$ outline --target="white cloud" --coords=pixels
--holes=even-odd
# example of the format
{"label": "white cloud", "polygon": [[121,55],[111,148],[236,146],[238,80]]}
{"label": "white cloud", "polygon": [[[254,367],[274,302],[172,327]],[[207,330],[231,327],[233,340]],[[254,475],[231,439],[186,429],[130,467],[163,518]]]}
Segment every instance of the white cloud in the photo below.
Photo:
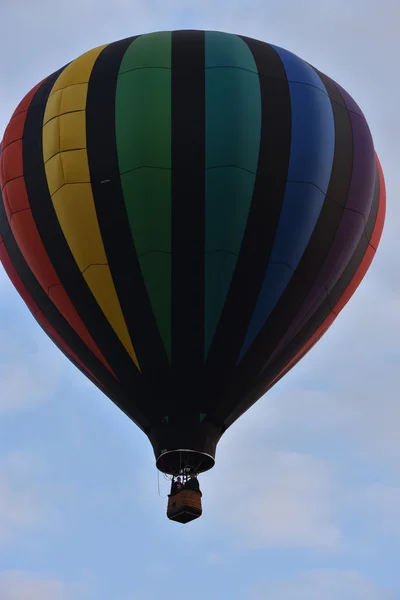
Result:
{"label": "white cloud", "polygon": [[365,516],[365,521],[371,523],[373,529],[378,533],[384,535],[386,539],[390,538],[398,540],[400,535],[400,485],[396,486],[392,485],[385,485],[381,483],[377,483],[366,486],[360,495],[360,501],[358,505]]}
{"label": "white cloud", "polygon": [[[384,533],[396,540],[400,529],[400,437],[400,410],[397,365],[399,360],[397,296],[384,286],[377,287],[375,279],[371,277],[357,293],[358,301],[353,299],[327,335],[297,367],[225,433],[218,447],[216,469],[204,478],[204,510],[215,515],[219,523],[228,524],[230,533],[250,545],[261,547],[280,546],[327,550],[354,551],[366,542],[361,536],[371,539]],[[347,532],[349,524],[354,521],[361,522],[360,534]]]}
{"label": "white cloud", "polygon": [[332,551],[337,549],[341,542],[341,533],[336,522],[333,498],[334,491],[329,465],[315,457],[295,452],[275,451],[266,445],[260,425],[241,430],[239,435],[233,435],[220,444],[216,470],[204,479],[204,510],[213,525],[216,519],[218,524],[229,528],[230,533],[248,548],[256,548],[280,546],[295,547]]}
{"label": "white cloud", "polygon": [[[0,413],[9,413],[30,408],[49,399],[55,391],[58,385],[60,376],[57,362],[57,350],[50,353],[40,350],[29,356],[22,352],[20,361],[8,361],[6,364],[0,365]],[[51,366],[49,369],[49,362],[51,362]]]}
{"label": "white cloud", "polygon": [[[2,331],[2,350],[0,354],[0,413],[11,413],[32,408],[38,404],[47,401],[55,392],[61,379],[65,359],[59,351],[55,349],[42,331],[36,327],[33,335],[26,333],[29,343],[11,326]],[[34,347],[29,347],[31,343]]]}
{"label": "white cloud", "polygon": [[54,503],[54,494],[49,494],[50,488],[45,467],[40,459],[32,453],[12,452],[0,457],[0,546],[7,546],[16,543],[24,543],[29,534],[46,533],[60,526],[60,514]]}
{"label": "white cloud", "polygon": [[394,594],[379,587],[367,577],[354,571],[348,570],[344,571],[331,569],[327,570],[313,571],[301,574],[293,579],[274,583],[261,584],[257,585],[250,596],[251,600],[321,600],[321,597],[325,600],[395,600]]}
{"label": "white cloud", "polygon": [[311,442],[330,442],[361,456],[363,460],[383,463],[391,459],[399,477],[400,438],[398,434],[400,426],[400,404],[398,400],[399,379],[397,366],[400,358],[400,349],[398,345],[398,332],[400,328],[400,320],[397,308],[397,295],[384,286],[373,291],[372,284],[358,290],[357,297],[345,309],[330,331],[291,373],[275,388],[268,402],[268,396],[261,401],[272,425],[268,430],[268,434],[287,440],[301,448]]}
{"label": "white cloud", "polygon": [[89,588],[84,584],[80,583],[68,583],[51,576],[44,576],[34,573],[19,571],[7,571],[5,572],[0,572],[0,598],[3,600],[71,600],[88,599]]}
{"label": "white cloud", "polygon": [[43,331],[36,323],[25,304],[20,298],[9,281],[2,283],[0,279],[1,293],[0,328],[1,333],[0,356],[0,414],[11,413],[29,409],[40,403],[47,401],[55,392],[65,371],[67,360]]}

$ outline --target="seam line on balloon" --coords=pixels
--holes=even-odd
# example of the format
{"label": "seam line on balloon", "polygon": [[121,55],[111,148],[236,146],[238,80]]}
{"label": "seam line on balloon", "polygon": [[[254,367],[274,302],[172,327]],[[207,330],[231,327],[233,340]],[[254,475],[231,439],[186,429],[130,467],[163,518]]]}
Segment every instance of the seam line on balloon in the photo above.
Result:
{"label": "seam line on balloon", "polygon": [[67,85],[61,88],[58,88],[54,90],[52,90],[48,97],[49,98],[53,96],[56,93],[75,86],[84,84],[86,85],[90,82],[87,80],[85,81],[75,81],[74,83],[70,84]]}
{"label": "seam line on balloon", "polygon": [[10,141],[7,145],[3,146],[1,152],[4,153],[6,149],[10,147],[13,144],[19,141],[22,141],[23,139],[23,134],[22,136],[14,139]]}
{"label": "seam line on balloon", "polygon": [[24,179],[23,175],[18,175],[18,176],[11,178],[5,182],[1,189],[3,190],[8,184],[9,183],[18,179]]}
{"label": "seam line on balloon", "polygon": [[14,216],[15,215],[19,213],[27,211],[31,211],[30,207],[25,207],[27,208],[20,209],[13,212],[12,212],[11,216],[10,221],[11,222]]}
{"label": "seam line on balloon", "polygon": [[287,180],[287,183],[296,183],[305,184],[313,186],[321,192],[325,197],[334,202],[342,208],[349,211],[354,212],[362,216],[366,226],[366,219],[365,215],[361,212],[355,209],[347,207],[345,203],[345,205],[340,204],[336,199],[331,197],[318,186],[312,182],[295,180]]}
{"label": "seam line on balloon", "polygon": [[153,66],[147,65],[149,66],[137,67],[124,71],[122,71],[118,73],[118,78],[124,75],[135,71],[152,70],[157,70],[155,69],[161,70],[172,71],[172,67],[158,66]]}
{"label": "seam line on balloon", "polygon": [[168,171],[172,171],[171,167],[152,166],[146,165],[142,165],[140,166],[134,167],[131,169],[121,172],[120,171],[120,176],[128,174],[131,172],[142,169],[155,169]]}
{"label": "seam line on balloon", "polygon": [[81,269],[82,276],[90,267],[95,266],[102,266],[109,267],[108,263],[92,263],[88,265],[82,270]]}
{"label": "seam line on balloon", "polygon": [[48,121],[43,122],[43,126],[42,129],[49,123],[55,120],[56,119],[58,119],[63,116],[68,114],[81,113],[85,113],[85,109],[75,109],[77,110],[72,110],[60,112],[56,115],[47,120]]}
{"label": "seam line on balloon", "polygon": [[48,165],[47,164],[51,159],[60,154],[71,152],[73,152],[83,150],[87,150],[87,148],[85,147],[79,147],[75,148],[71,148],[57,151],[56,153],[52,155],[45,161],[44,160],[44,165]]}
{"label": "seam line on balloon", "polygon": [[82,181],[78,182],[64,182],[61,186],[51,193],[51,198],[61,189],[65,186],[68,185],[76,185],[87,184],[91,184],[91,181]]}
{"label": "seam line on balloon", "polygon": [[[365,120],[365,116],[357,112],[348,109],[344,102],[340,103],[330,97],[328,93],[317,86],[304,82],[277,77],[270,75],[263,75],[262,73],[258,73],[259,78],[268,79],[273,79],[283,81],[288,81],[288,83],[292,83],[297,84],[313,87],[318,90],[322,93],[326,95],[331,101],[340,106],[349,112],[357,115]],[[149,69],[157,69],[172,70],[171,68],[165,67],[155,67],[147,66],[145,67],[140,67],[127,71],[121,72],[117,75],[119,77],[131,71]],[[74,86],[84,84],[88,84],[90,81],[81,81],[79,82],[75,82],[64,87],[53,91],[49,96],[50,97],[55,93],[61,90],[67,89]],[[224,67],[226,68],[230,68],[249,71],[250,73],[254,73],[253,71],[239,67]],[[212,68],[216,67],[206,67],[205,70]],[[23,112],[28,112],[26,111],[20,111]]]}
{"label": "seam line on balloon", "polygon": [[257,172],[240,166],[238,165],[230,164],[226,164],[228,165],[218,165],[207,167],[206,166],[205,171],[213,170],[215,169],[234,168],[249,173],[253,175],[257,175]]}

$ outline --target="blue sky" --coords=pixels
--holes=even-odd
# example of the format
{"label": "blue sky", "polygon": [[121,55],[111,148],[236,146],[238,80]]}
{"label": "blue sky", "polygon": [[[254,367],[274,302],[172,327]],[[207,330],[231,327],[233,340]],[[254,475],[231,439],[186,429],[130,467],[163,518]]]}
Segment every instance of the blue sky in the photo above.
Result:
{"label": "blue sky", "polygon": [[[300,55],[335,79],[353,95],[366,114],[385,173],[388,198],[387,222],[379,253],[360,289],[325,337],[297,367],[223,436],[218,449],[216,469],[202,477],[204,516],[186,528],[170,522],[165,517],[166,498],[160,498],[152,448],[143,434],[63,357],[40,330],[1,269],[0,284],[0,600],[136,600],[224,598],[239,600],[397,600],[400,596],[398,557],[400,553],[400,367],[398,294],[400,283],[397,267],[399,211],[396,200],[399,193],[398,32],[400,9],[395,1],[361,0],[302,0],[193,1],[71,0],[60,4],[49,0],[3,0],[0,51],[0,129],[2,133],[18,101],[37,81],[91,47],[134,34],[163,29],[206,28],[241,33],[280,45]],[[165,497],[169,487],[160,476],[160,494]]]}

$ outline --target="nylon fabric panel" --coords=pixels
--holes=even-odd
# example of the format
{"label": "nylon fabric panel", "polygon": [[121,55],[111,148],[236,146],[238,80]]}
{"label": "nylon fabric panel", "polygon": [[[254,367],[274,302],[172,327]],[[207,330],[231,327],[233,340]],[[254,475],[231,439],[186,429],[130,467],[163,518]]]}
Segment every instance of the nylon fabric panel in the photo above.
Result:
{"label": "nylon fabric panel", "polygon": [[[372,261],[375,251],[364,230],[364,234],[360,240],[357,247],[343,273],[324,302],[290,344],[290,351],[286,350],[278,357],[275,369],[281,365],[282,371],[278,368],[278,372],[287,372],[284,367],[285,357],[290,356],[295,352],[294,361],[290,360],[289,364],[294,366],[322,334],[318,333],[324,322],[330,314],[336,317],[353,295],[366,273]],[[385,192],[384,183],[381,179],[378,166],[375,166],[375,187],[374,198],[366,226],[372,228],[380,238],[382,221],[379,216],[385,209]]]}
{"label": "nylon fabric panel", "polygon": [[200,413],[208,412],[203,408],[206,401],[204,381],[204,291],[205,207],[205,31],[173,31],[172,36],[171,105],[172,115],[172,157],[171,205],[172,253],[171,276],[172,293],[171,318],[172,327],[171,356],[173,396],[170,400],[170,424],[179,427],[198,426]]}
{"label": "nylon fabric panel", "polygon": [[386,207],[386,195],[385,184],[382,169],[377,155],[375,153],[375,158],[377,167],[378,189],[378,204],[376,216],[373,222],[371,241],[357,270],[352,280],[330,314],[312,337],[290,362],[274,379],[266,389],[265,392],[270,389],[292,368],[298,363],[301,359],[322,336],[331,325],[338,314],[345,306],[360,284],[371,264],[376,252],[376,248],[379,243],[382,233]]}
{"label": "nylon fabric panel", "polygon": [[[60,347],[67,357],[71,357],[66,351],[66,347],[70,348],[73,353],[101,384],[102,391],[106,393],[114,403],[118,406],[144,431],[149,429],[149,422],[146,416],[136,408],[129,405],[129,400],[116,378],[103,365],[88,348],[64,318],[42,288],[31,271],[19,249],[11,230],[1,243],[2,253],[6,252],[11,262],[12,266],[27,292],[23,298],[31,310],[35,310],[34,318],[41,312],[50,325],[58,334],[63,343]],[[0,203],[0,209],[4,206]]]}
{"label": "nylon fabric panel", "polygon": [[82,362],[79,358],[73,351],[64,341],[59,334],[50,323],[31,296],[21,280],[11,261],[5,246],[0,236],[0,260],[9,278],[34,317],[40,326],[44,331],[64,354],[69,358],[78,369],[82,372],[97,386],[103,391],[107,393],[104,387],[101,383]]}
{"label": "nylon fabric panel", "polygon": [[315,229],[325,201],[333,165],[335,142],[335,124],[331,102],[323,83],[311,66],[287,51],[274,46],[282,61],[288,77],[290,93],[292,130],[288,176],[283,204],[269,263],[259,296],[239,359],[243,357],[273,311],[297,267]]}
{"label": "nylon fabric panel", "polygon": [[238,36],[216,32],[206,32],[205,45],[206,91],[206,166],[205,279],[205,352],[206,356],[222,311],[240,251],[254,190],[257,169],[261,132],[261,93],[257,67],[253,56],[247,44]]}
{"label": "nylon fabric panel", "polygon": [[247,375],[238,374],[236,364],[261,287],[271,252],[274,237],[281,210],[287,178],[291,133],[291,118],[289,86],[282,62],[277,53],[267,44],[241,36],[253,55],[258,70],[261,95],[261,134],[256,177],[252,201],[240,252],[224,306],[206,361],[206,377],[208,393],[208,400],[203,412],[207,412],[209,419],[217,424],[223,422],[221,416],[225,414],[225,402],[229,405],[237,400],[241,385],[250,384]]}
{"label": "nylon fabric panel", "polygon": [[[140,381],[140,373],[107,319],[87,284],[71,252],[61,228],[50,196],[43,158],[43,137],[42,132],[45,109],[48,97],[59,72],[47,79],[37,91],[28,110],[24,133],[23,155],[24,177],[28,193],[33,218],[44,246],[62,285],[68,293],[74,307],[124,389],[119,393],[128,398],[126,410],[127,415],[137,411],[137,407],[131,406],[134,393],[138,403],[145,402],[146,392]],[[51,292],[57,302],[58,287],[54,287]]]}
{"label": "nylon fabric panel", "polygon": [[54,208],[63,233],[78,266],[100,307],[137,367],[139,366],[129,335],[109,268],[99,227],[91,185],[86,147],[86,108],[87,86],[94,63],[105,46],[101,46],[83,55],[70,64],[59,77],[51,91],[45,110],[43,130],[43,152],[47,181]]}
{"label": "nylon fabric panel", "polygon": [[139,37],[132,42],[122,59],[118,78],[115,107],[116,113],[116,138],[120,173],[128,220],[147,291],[167,354],[171,357],[171,32],[162,32]]}
{"label": "nylon fabric panel", "polygon": [[335,123],[335,129],[339,132],[335,140],[334,157],[327,195],[316,225],[309,242],[296,270],[262,331],[250,350],[236,369],[231,384],[226,387],[217,406],[213,408],[212,417],[219,422],[230,422],[230,415],[238,404],[244,412],[257,398],[257,383],[260,371],[268,358],[274,353],[290,323],[295,319],[299,305],[307,296],[323,265],[337,232],[342,216],[351,181],[353,156],[352,147],[352,127],[347,109],[337,89],[329,78],[319,74],[330,97]]}
{"label": "nylon fabric panel", "polygon": [[[111,369],[80,318],[59,279],[48,256],[39,234],[32,214],[24,177],[23,150],[24,141],[23,139],[27,112],[34,97],[40,86],[35,86],[22,102],[15,112],[5,133],[0,160],[1,180],[1,193],[4,212],[2,220],[9,223],[17,243],[27,263],[45,292],[54,303],[80,337],[102,362]],[[17,126],[13,123],[16,118]]]}
{"label": "nylon fabric panel", "polygon": [[277,354],[301,329],[307,321],[325,300],[344,271],[364,233],[366,223],[371,207],[374,191],[374,178],[375,171],[373,142],[368,126],[363,116],[358,115],[359,109],[342,88],[333,84],[338,88],[348,112],[352,130],[353,146],[353,164],[351,180],[347,196],[344,203],[344,211],[334,239],[320,271],[308,296],[300,306],[297,316],[286,333],[271,360],[275,358]]}
{"label": "nylon fabric panel", "polygon": [[[87,134],[87,150],[92,187],[99,224],[108,262],[129,333],[134,345],[141,369],[141,378],[148,393],[146,397],[146,411],[152,415],[151,422],[158,423],[166,413],[164,404],[168,395],[168,359],[151,306],[133,241],[126,208],[119,169],[116,139],[116,89],[121,62],[126,51],[134,38],[129,38],[107,46],[99,56],[92,71],[88,85],[86,126]],[[103,102],[98,102],[100,96]]]}

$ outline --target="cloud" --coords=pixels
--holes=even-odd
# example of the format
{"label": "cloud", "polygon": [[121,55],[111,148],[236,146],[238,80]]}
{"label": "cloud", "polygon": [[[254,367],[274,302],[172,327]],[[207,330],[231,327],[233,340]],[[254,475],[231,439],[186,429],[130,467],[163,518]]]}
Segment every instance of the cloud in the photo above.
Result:
{"label": "cloud", "polygon": [[[353,299],[329,332],[305,358],[269,393],[228,430],[219,444],[215,471],[204,477],[204,510],[213,514],[237,539],[251,547],[302,547],[316,550],[357,551],[363,548],[373,552],[373,541],[384,534],[396,541],[400,528],[400,404],[398,400],[398,374],[396,366],[399,362],[398,332],[400,325],[396,294],[388,288],[386,280],[378,287],[373,275],[357,292],[358,300]],[[359,525],[358,531],[351,525],[355,523]]]}
{"label": "cloud", "polygon": [[395,595],[389,591],[378,587],[374,582],[362,574],[349,570],[332,570],[311,571],[300,575],[290,580],[274,583],[258,584],[250,595],[251,600],[321,600],[322,597],[326,600],[395,600]]}
{"label": "cloud", "polygon": [[[0,279],[1,300],[0,325],[0,414],[8,414],[30,409],[52,397],[68,369],[69,362],[56,347],[35,321],[30,312],[14,288],[6,275],[4,281]],[[0,267],[0,274],[4,270]]]}
{"label": "cloud", "polygon": [[48,352],[41,348],[29,356],[22,349],[19,360],[10,360],[0,365],[0,413],[11,413],[32,408],[38,404],[44,402],[50,398],[56,390],[60,379],[60,372],[57,351]]}
{"label": "cloud", "polygon": [[52,576],[42,576],[36,573],[20,571],[6,571],[0,573],[0,598],[3,600],[72,600],[87,599],[89,591],[87,585],[79,582],[68,583],[56,578]]}
{"label": "cloud", "polygon": [[43,534],[58,528],[60,524],[60,515],[59,511],[54,503],[55,497],[54,493],[50,495],[51,488],[46,470],[42,461],[32,453],[26,453],[14,451],[0,457],[0,546],[9,546],[15,543],[25,543],[29,538],[29,534]]}
{"label": "cloud", "polygon": [[359,499],[361,510],[364,513],[366,522],[373,524],[372,529],[385,536],[386,539],[390,538],[398,540],[400,535],[400,485],[396,486],[392,485],[385,485],[381,483],[376,483],[365,487],[362,494]]}
{"label": "cloud", "polygon": [[280,436],[300,448],[309,448],[312,442],[322,444],[327,441],[375,463],[391,460],[399,476],[400,440],[398,433],[400,426],[400,404],[398,400],[398,372],[397,367],[400,357],[397,332],[400,328],[400,319],[397,307],[397,294],[391,292],[386,285],[372,290],[372,283],[357,291],[357,298],[348,305],[328,333],[292,372],[275,388],[268,402],[268,396],[261,401],[268,405],[269,420],[271,424],[268,433],[276,438]]}
{"label": "cloud", "polygon": [[209,512],[212,523],[217,520],[220,528],[228,527],[230,533],[248,548],[285,547],[301,547],[329,551],[337,549],[341,542],[341,533],[336,523],[334,506],[332,481],[329,465],[315,457],[295,452],[277,451],[266,445],[261,426],[242,429],[239,435],[232,435],[225,445],[222,441],[219,449],[217,469],[205,479],[204,488],[205,493],[204,510]]}

